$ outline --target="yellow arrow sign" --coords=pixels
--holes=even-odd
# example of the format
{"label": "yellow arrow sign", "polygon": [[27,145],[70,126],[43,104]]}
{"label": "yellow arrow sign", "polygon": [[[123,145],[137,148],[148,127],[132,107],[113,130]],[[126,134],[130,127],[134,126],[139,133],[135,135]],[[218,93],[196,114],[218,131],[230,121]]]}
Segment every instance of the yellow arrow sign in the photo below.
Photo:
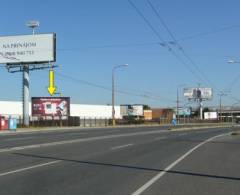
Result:
{"label": "yellow arrow sign", "polygon": [[54,85],[54,71],[53,70],[49,70],[49,82],[48,91],[51,96],[54,94],[56,89]]}

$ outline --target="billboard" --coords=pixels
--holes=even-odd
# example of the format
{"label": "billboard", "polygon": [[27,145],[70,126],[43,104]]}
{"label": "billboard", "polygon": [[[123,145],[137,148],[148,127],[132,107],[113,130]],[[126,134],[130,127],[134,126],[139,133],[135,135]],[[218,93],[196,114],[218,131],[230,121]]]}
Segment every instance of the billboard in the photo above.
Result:
{"label": "billboard", "polygon": [[122,116],[142,116],[144,115],[143,110],[143,105],[120,105],[120,112]]}
{"label": "billboard", "polygon": [[204,112],[204,119],[217,119],[218,117],[218,116],[217,112]]}
{"label": "billboard", "polygon": [[0,37],[0,64],[24,64],[28,63],[32,64],[41,63],[55,62],[56,60],[56,36],[53,32],[52,34],[44,34],[28,35],[8,36],[4,36]]}
{"label": "billboard", "polygon": [[32,97],[32,116],[69,116],[70,114],[70,97]]}
{"label": "billboard", "polygon": [[174,109],[174,112],[177,114],[175,115],[184,116],[190,116],[191,114],[191,109],[189,108],[184,108],[180,107],[177,109],[178,108]]}
{"label": "billboard", "polygon": [[184,97],[187,97],[189,99],[212,99],[213,94],[212,89],[213,88],[203,88],[199,87],[201,88],[184,88]]}

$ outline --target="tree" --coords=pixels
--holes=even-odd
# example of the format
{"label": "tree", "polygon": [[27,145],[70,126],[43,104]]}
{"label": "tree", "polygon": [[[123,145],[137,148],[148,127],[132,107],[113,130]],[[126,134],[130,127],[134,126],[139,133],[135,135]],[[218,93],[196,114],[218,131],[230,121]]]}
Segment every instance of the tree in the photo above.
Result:
{"label": "tree", "polygon": [[203,110],[203,113],[208,112],[210,112],[210,109],[207,107],[206,106]]}
{"label": "tree", "polygon": [[143,105],[143,110],[150,110],[151,108],[151,107],[147,105]]}

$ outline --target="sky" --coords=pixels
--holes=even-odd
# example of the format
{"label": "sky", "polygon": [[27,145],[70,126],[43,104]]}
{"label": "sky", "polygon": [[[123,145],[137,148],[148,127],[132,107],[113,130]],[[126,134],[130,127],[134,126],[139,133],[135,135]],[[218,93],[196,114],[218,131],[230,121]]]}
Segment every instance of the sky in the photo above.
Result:
{"label": "sky", "polygon": [[[25,23],[30,20],[36,20],[40,21],[40,27],[36,29],[36,33],[56,33],[57,39],[57,59],[55,63],[59,67],[55,69],[55,82],[58,91],[64,96],[71,96],[71,103],[92,104],[111,104],[111,82],[112,68],[117,65],[128,64],[128,67],[116,69],[116,89],[120,92],[116,92],[116,104],[147,104],[153,107],[171,107],[176,105],[177,88],[179,88],[181,105],[189,103],[183,96],[183,87],[213,87],[213,100],[204,102],[205,106],[218,106],[221,91],[227,92],[227,95],[222,97],[223,104],[230,106],[240,98],[240,64],[232,64],[226,63],[230,58],[240,62],[240,46],[239,42],[240,28],[240,14],[239,10],[240,4],[239,0],[204,0],[200,1],[186,0],[150,0],[151,5],[147,0],[103,0],[99,1],[93,0],[75,0],[61,1],[53,0],[49,1],[43,0],[10,0],[6,1],[2,0],[0,8],[0,36],[12,35],[31,34],[31,29],[27,28]],[[22,73],[8,73],[6,68],[0,67],[0,100],[22,100]],[[30,71],[30,96],[49,96],[47,91],[48,81],[48,70]],[[160,22],[164,21],[165,26]]]}

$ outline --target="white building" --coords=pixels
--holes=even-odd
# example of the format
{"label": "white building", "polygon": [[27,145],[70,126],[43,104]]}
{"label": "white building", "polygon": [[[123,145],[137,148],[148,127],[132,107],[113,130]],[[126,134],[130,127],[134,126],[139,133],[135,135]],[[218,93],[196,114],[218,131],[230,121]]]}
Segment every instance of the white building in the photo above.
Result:
{"label": "white building", "polygon": [[[105,118],[112,118],[112,106],[110,105],[97,105],[79,104],[70,104],[70,115],[73,116],[78,116],[82,118],[84,117],[87,118],[98,118],[96,119]],[[17,117],[22,116],[22,102],[18,101],[0,101],[0,115]],[[115,106],[115,117],[117,118],[121,118],[120,111],[120,106]],[[31,103],[29,103],[29,112],[31,116]]]}

